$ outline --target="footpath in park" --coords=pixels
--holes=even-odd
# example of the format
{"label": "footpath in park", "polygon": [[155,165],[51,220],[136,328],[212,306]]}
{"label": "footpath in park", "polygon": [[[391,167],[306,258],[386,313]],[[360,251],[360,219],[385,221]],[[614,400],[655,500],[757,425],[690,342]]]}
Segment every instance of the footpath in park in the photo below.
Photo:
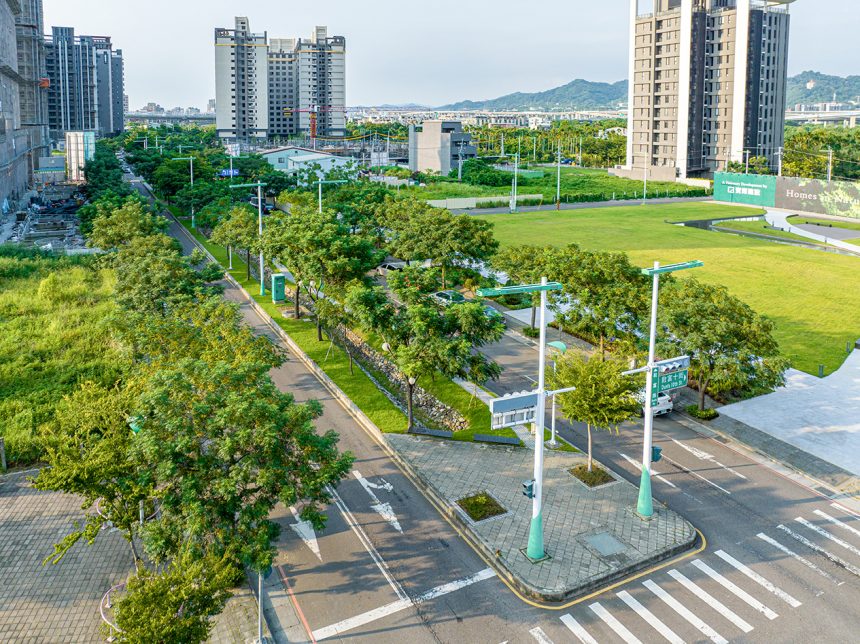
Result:
{"label": "footpath in park", "polygon": [[[425,436],[382,433],[371,421],[277,323],[228,273],[227,280],[284,345],[305,364],[361,425],[379,443],[438,510],[458,525],[463,535],[520,594],[545,602],[556,602],[583,595],[694,547],[699,535],[690,523],[655,500],[654,516],[646,521],[635,512],[638,489],[617,475],[611,483],[589,489],[568,471],[587,460],[585,454],[547,449],[545,456],[544,495],[545,548],[549,558],[534,564],[521,551],[527,544],[533,502],[522,494],[522,481],[532,478],[534,453],[530,448],[441,440]],[[505,509],[504,513],[475,523],[459,508],[458,500],[481,491],[489,494]],[[208,253],[195,239],[194,244]]]}

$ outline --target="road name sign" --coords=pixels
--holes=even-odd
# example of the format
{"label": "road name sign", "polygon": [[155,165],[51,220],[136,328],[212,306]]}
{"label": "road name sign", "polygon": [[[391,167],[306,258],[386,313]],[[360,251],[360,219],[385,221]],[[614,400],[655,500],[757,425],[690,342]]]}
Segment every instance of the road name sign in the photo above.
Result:
{"label": "road name sign", "polygon": [[529,424],[535,422],[539,397],[537,392],[517,392],[497,398],[490,399],[490,409],[492,417],[491,429],[500,429],[513,426]]}

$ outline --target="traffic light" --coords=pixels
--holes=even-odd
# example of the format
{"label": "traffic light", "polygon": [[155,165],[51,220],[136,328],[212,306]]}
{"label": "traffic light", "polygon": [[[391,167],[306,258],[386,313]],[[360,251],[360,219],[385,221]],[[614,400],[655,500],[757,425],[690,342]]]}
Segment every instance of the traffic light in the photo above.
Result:
{"label": "traffic light", "polygon": [[523,495],[530,499],[533,499],[535,495],[534,490],[535,480],[533,479],[531,480],[523,481],[522,485],[523,489]]}
{"label": "traffic light", "polygon": [[662,457],[661,453],[663,448],[656,446],[652,446],[652,451],[651,462],[656,462],[660,461]]}

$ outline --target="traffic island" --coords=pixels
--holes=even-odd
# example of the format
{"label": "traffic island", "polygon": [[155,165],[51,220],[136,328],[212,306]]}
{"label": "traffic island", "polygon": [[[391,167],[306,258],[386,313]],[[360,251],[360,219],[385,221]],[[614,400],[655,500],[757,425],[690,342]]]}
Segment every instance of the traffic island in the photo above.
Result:
{"label": "traffic island", "polygon": [[[697,539],[697,531],[681,516],[656,502],[652,519],[644,522],[636,513],[638,489],[620,477],[599,486],[589,487],[573,476],[570,470],[587,463],[585,455],[559,451],[546,451],[543,520],[546,558],[533,563],[522,551],[528,543],[533,503],[522,494],[522,483],[532,472],[533,451],[519,448],[435,440],[411,435],[386,435],[385,440],[424,492],[441,506],[444,512],[461,526],[467,537],[495,566],[498,572],[524,595],[544,602],[558,602],[586,594],[693,547]],[[461,506],[461,500],[484,495],[506,512],[475,522]]]}

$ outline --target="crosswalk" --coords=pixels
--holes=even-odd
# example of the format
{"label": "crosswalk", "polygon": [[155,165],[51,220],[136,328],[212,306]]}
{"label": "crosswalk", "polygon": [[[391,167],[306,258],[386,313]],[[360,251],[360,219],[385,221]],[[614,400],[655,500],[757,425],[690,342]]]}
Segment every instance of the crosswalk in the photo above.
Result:
{"label": "crosswalk", "polygon": [[745,543],[716,550],[655,573],[646,579],[625,585],[615,593],[610,592],[577,606],[551,622],[532,629],[529,633],[540,644],[567,642],[594,644],[617,641],[631,644],[666,641],[672,644],[708,640],[717,644],[725,644],[740,638],[754,640],[755,629],[801,607],[805,601],[813,601],[821,592],[814,584],[824,584],[824,589],[857,582],[860,572],[860,517],[834,502],[831,508],[817,509],[754,535]]}

